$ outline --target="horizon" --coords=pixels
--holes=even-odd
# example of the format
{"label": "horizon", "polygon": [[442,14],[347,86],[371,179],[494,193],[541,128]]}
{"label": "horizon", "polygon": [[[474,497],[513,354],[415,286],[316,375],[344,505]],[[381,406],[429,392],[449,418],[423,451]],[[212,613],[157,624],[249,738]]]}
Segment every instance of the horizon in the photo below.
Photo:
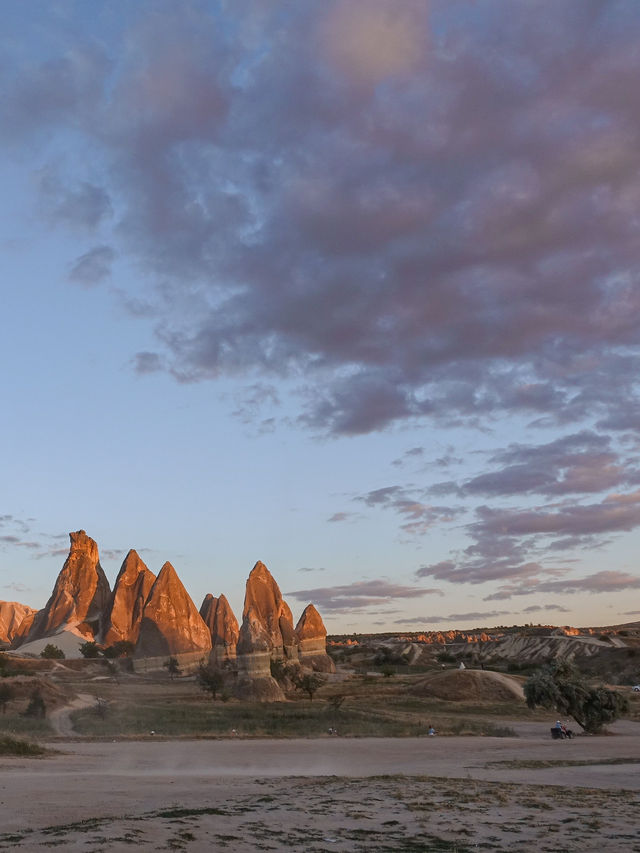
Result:
{"label": "horizon", "polygon": [[313,601],[330,634],[447,629],[480,622],[555,620],[578,626],[622,624],[640,616],[637,552],[640,505],[638,357],[640,344],[640,53],[640,22],[635,1],[516,4],[505,17],[501,0],[316,0],[272,7],[257,0],[189,0],[183,3],[61,0],[34,13],[19,0],[5,0],[3,40],[1,171],[5,201],[0,219],[3,272],[3,490],[0,505],[0,599],[44,607],[67,552],[67,530],[83,528],[98,544],[105,574],[114,580],[127,551],[134,547],[154,574],[169,560],[195,603],[222,592],[240,615],[246,578],[257,559],[265,563],[295,614]]}

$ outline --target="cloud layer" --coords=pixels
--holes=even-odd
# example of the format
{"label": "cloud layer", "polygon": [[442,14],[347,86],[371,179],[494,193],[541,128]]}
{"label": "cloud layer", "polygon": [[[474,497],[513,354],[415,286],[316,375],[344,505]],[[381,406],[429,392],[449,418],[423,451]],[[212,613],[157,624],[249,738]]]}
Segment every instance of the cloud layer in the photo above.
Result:
{"label": "cloud layer", "polygon": [[[403,2],[311,2],[282,10],[247,1],[223,7],[216,21],[204,4],[151,4],[128,18],[129,26],[112,47],[77,34],[54,57],[24,63],[3,80],[4,125],[9,140],[44,142],[71,134],[93,151],[99,165],[65,166],[65,180],[53,148],[39,182],[47,217],[63,225],[113,223],[109,238],[141,264],[151,291],[145,294],[157,324],[158,361],[181,379],[194,381],[235,373],[314,378],[313,392],[301,397],[301,422],[321,431],[357,435],[417,416],[452,422],[515,412],[560,423],[596,415],[613,428],[624,427],[636,381],[632,349],[638,346],[640,151],[638,24],[634,2],[521,3],[504,16],[500,2]],[[114,248],[99,242],[77,258],[70,277],[90,285],[106,279]],[[138,361],[148,371],[149,352]]]}

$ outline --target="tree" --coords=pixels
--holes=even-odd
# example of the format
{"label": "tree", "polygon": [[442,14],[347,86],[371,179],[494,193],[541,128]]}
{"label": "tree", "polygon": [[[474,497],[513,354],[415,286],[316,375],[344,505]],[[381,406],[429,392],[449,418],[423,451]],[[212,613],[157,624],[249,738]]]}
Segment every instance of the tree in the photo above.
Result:
{"label": "tree", "polygon": [[46,706],[44,700],[40,691],[36,688],[33,692],[29,703],[26,709],[23,713],[24,716],[29,717],[44,718],[46,714]]}
{"label": "tree", "polygon": [[47,659],[65,659],[65,653],[59,648],[53,644],[49,643],[44,648],[40,653],[40,657]]}
{"label": "tree", "polygon": [[171,680],[173,680],[175,676],[180,674],[181,670],[177,657],[170,656],[168,660],[163,663],[163,666],[167,669],[170,676]]}
{"label": "tree", "polygon": [[311,702],[313,700],[314,693],[325,683],[325,679],[320,675],[316,673],[307,673],[295,679],[295,688],[308,694]]}
{"label": "tree", "polygon": [[88,641],[80,645],[79,650],[84,658],[94,659],[100,657],[100,651],[96,642],[92,641]]}
{"label": "tree", "polygon": [[120,640],[104,649],[104,656],[111,659],[118,658],[129,657],[133,654],[135,647],[133,643],[125,640]]}
{"label": "tree", "polygon": [[524,685],[524,690],[527,704],[531,709],[537,706],[555,710],[561,714],[570,716],[588,733],[599,733],[605,724],[615,721],[622,714],[628,710],[628,700],[619,693],[603,686],[592,687],[587,684],[584,679],[572,665],[564,661],[553,661],[535,672]]}
{"label": "tree", "polygon": [[200,664],[199,668],[196,675],[196,679],[198,684],[203,691],[210,693],[213,699],[217,700],[219,691],[221,694],[220,698],[224,701],[228,701],[228,697],[223,699],[224,675],[220,670],[208,664]]}
{"label": "tree", "polygon": [[7,703],[14,697],[15,693],[13,689],[10,685],[6,684],[0,684],[0,706],[2,709],[2,713],[5,714],[6,710]]}

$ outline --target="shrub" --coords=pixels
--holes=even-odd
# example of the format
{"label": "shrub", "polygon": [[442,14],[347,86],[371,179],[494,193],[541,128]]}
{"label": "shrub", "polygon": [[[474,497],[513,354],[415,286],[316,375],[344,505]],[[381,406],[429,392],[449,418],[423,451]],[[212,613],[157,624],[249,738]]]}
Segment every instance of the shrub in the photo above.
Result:
{"label": "shrub", "polygon": [[92,641],[88,641],[80,645],[79,650],[83,657],[89,659],[94,659],[100,657],[100,651],[96,642]]}
{"label": "shrub", "polygon": [[181,670],[177,657],[170,656],[168,660],[163,663],[163,667],[167,669],[170,676],[171,680],[173,680],[175,676],[180,674]]}
{"label": "shrub", "polygon": [[40,745],[19,739],[3,734],[0,738],[0,755],[23,756],[40,756],[46,753],[46,749]]}
{"label": "shrub", "polygon": [[50,659],[65,659],[65,653],[59,648],[53,644],[49,643],[45,647],[41,652],[40,655],[41,658]]}
{"label": "shrub", "polygon": [[44,718],[46,714],[46,705],[42,696],[39,690],[35,689],[32,694],[29,704],[23,714],[25,717]]}
{"label": "shrub", "polygon": [[222,692],[224,685],[224,676],[222,672],[210,664],[201,664],[197,672],[196,677],[197,683],[203,691],[210,693],[214,700],[218,698],[218,693],[221,693],[220,698],[227,702],[229,697],[223,699]]}
{"label": "shrub", "polygon": [[13,689],[10,685],[6,684],[0,684],[0,706],[2,709],[2,714],[6,713],[6,707],[9,701],[14,697],[15,693]]}
{"label": "shrub", "polygon": [[104,656],[111,659],[116,658],[130,657],[133,653],[135,648],[134,644],[129,641],[121,640],[104,649]]}

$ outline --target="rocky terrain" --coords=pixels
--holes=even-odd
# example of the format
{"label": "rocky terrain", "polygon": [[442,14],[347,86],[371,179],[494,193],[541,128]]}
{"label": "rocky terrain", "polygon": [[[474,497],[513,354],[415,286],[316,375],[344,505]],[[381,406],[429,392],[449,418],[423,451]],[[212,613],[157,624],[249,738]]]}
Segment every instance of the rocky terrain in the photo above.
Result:
{"label": "rocky terrain", "polygon": [[240,697],[275,701],[283,698],[282,690],[271,674],[272,661],[286,661],[287,666],[326,672],[334,671],[334,664],[326,652],[326,630],[316,609],[310,604],[304,611],[295,630],[292,613],[267,567],[260,560],[256,563],[247,580],[242,622],[240,626],[225,596],[206,595],[199,612],[170,562],[164,564],[156,578],[134,550],[128,551],[112,590],[100,564],[97,543],[81,530],[70,534],[70,551],[45,607],[39,611],[15,602],[0,602],[0,640],[23,654],[40,654],[47,644],[55,645],[69,658],[81,657],[80,647],[88,642],[96,644],[97,652],[115,650],[114,657],[131,653],[144,671],[161,667],[173,656],[178,666],[188,670],[208,662],[209,666],[224,669],[233,692]]}

